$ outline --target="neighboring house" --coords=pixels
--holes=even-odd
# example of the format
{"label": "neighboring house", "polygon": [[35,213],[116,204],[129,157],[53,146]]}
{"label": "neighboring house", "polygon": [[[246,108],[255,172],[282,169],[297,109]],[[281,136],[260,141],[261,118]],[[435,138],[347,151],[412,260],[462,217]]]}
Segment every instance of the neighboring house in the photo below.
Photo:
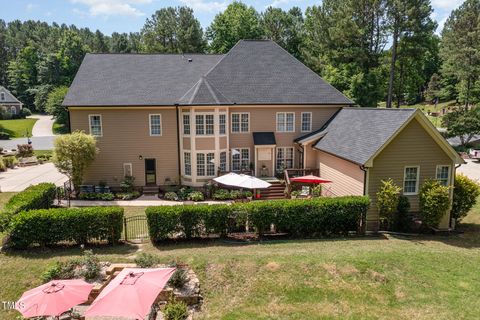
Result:
{"label": "neighboring house", "polygon": [[11,114],[11,115],[15,115],[19,114],[22,108],[22,103],[8,90],[2,86],[0,86],[0,111]]}
{"label": "neighboring house", "polygon": [[[250,170],[257,176],[274,176],[277,171],[286,168],[319,168],[321,176],[334,181],[327,189],[330,195],[367,194],[374,200],[381,179],[392,177],[401,186],[405,185],[414,209],[418,207],[417,194],[420,183],[427,178],[438,178],[451,186],[456,163],[462,161],[421,113],[410,110],[364,109],[352,108],[352,102],[341,93],[275,43],[267,40],[240,41],[226,55],[172,54],[87,54],[64,101],[69,110],[71,130],[82,130],[96,136],[100,152],[84,178],[86,183],[104,181],[113,186],[118,186],[125,175],[133,175],[137,186],[162,185],[177,183],[197,187],[202,186],[221,171],[235,171]],[[370,229],[376,229],[378,219],[374,203],[368,217]]]}

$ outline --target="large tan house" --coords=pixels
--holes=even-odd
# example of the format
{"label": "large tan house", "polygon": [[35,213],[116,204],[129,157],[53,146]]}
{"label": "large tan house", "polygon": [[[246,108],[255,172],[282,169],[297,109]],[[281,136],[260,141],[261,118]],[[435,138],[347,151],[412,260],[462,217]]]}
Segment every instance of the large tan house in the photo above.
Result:
{"label": "large tan house", "polygon": [[[373,230],[378,227],[378,215],[375,208],[375,195],[382,179],[393,178],[403,189],[404,194],[410,197],[413,210],[418,209],[418,193],[421,183],[427,178],[438,179],[447,185],[452,185],[455,168],[462,160],[420,111],[405,109],[396,110],[355,108],[350,100],[274,42],[265,40],[245,40],[238,43],[226,55],[168,54],[90,54],[86,56],[63,103],[69,109],[71,130],[82,130],[97,137],[100,152],[86,175],[85,183],[95,184],[105,180],[110,186],[118,186],[126,175],[133,175],[137,186],[180,184],[199,188],[221,172],[251,170],[257,177],[271,177],[287,168],[305,168],[318,169],[321,177],[334,181],[324,189],[325,196],[356,195],[370,195],[373,203],[367,218],[367,228]],[[445,217],[440,227],[448,227],[449,217]]]}

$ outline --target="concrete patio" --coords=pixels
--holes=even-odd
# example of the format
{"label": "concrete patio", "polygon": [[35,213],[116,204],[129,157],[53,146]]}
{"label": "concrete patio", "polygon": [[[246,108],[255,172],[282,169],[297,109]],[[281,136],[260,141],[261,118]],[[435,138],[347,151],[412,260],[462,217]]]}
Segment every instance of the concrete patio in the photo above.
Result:
{"label": "concrete patio", "polygon": [[8,169],[7,171],[0,173],[0,192],[21,192],[29,186],[44,182],[51,182],[58,186],[62,186],[68,179],[67,177],[59,172],[52,163],[45,163],[45,164],[23,167],[18,167],[14,169]]}

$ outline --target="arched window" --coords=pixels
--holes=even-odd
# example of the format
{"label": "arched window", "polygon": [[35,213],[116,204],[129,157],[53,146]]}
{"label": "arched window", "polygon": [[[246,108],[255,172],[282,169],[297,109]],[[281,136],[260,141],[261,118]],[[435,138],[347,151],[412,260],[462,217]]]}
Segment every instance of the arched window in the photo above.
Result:
{"label": "arched window", "polygon": [[11,106],[11,113],[12,115],[16,115],[17,111],[15,106]]}

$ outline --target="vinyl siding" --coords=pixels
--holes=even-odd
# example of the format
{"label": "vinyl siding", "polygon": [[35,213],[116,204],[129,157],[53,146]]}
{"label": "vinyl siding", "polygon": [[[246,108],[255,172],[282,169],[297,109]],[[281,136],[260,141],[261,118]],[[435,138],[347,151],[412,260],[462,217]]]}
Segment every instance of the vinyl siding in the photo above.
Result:
{"label": "vinyl siding", "polygon": [[[160,108],[156,109],[136,109],[111,110],[105,109],[79,110],[70,110],[71,130],[79,130],[89,133],[89,114],[101,114],[102,120],[103,137],[97,137],[97,145],[99,152],[93,164],[89,167],[85,176],[84,182],[90,184],[96,184],[100,181],[105,181],[111,186],[118,186],[123,179],[123,163],[132,163],[132,169],[135,180],[135,185],[140,186],[145,185],[144,158],[156,158],[157,184],[163,184],[168,177],[172,181],[178,181],[178,165],[176,115],[175,109]],[[149,136],[149,114],[162,114],[162,136]],[[140,154],[143,159],[139,159]]]}
{"label": "vinyl siding", "polygon": [[363,195],[364,191],[364,172],[358,165],[318,150],[317,155],[317,161],[320,173],[320,177],[332,181],[332,183],[325,184],[323,188],[323,194],[326,196],[338,196],[359,195]]}
{"label": "vinyl siding", "polygon": [[[427,179],[434,179],[436,175],[436,165],[449,165],[452,172],[455,166],[453,161],[440,147],[415,118],[402,131],[373,161],[373,167],[368,169],[368,193],[372,201],[371,206],[367,215],[367,228],[374,231],[377,227],[378,215],[378,211],[376,207],[376,193],[381,186],[381,180],[392,178],[397,185],[403,188],[404,172],[405,166],[420,166],[419,187]],[[419,208],[418,195],[406,196],[409,198],[411,206],[411,212],[418,212]],[[447,228],[449,224],[449,215],[445,215],[440,224],[440,228]]]}

